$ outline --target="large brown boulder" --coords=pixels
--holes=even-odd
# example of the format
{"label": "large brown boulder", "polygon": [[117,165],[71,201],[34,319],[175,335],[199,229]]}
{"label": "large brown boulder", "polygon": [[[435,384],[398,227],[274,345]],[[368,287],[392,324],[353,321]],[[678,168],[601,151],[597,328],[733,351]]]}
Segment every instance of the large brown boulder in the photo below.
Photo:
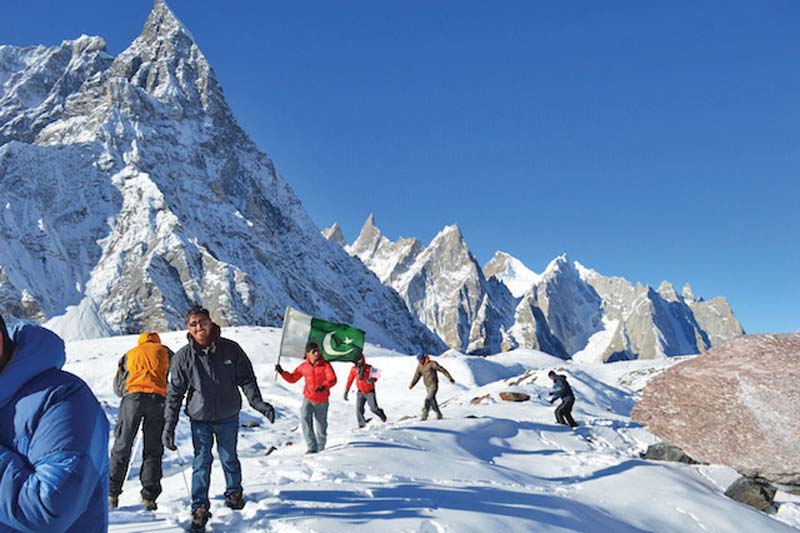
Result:
{"label": "large brown boulder", "polygon": [[631,415],[634,420],[647,425],[649,430],[662,439],[678,446],[695,459],[705,462],[728,465],[748,476],[759,476],[778,483],[800,485],[800,418],[797,414],[800,404],[800,334],[754,335],[738,337],[703,354],[674,366],[649,382]]}

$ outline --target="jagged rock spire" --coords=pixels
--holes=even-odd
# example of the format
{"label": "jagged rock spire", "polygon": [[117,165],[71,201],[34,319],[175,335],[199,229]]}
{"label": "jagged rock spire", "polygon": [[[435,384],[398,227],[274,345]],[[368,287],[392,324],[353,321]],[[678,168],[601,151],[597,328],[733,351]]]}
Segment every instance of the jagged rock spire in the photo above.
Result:
{"label": "jagged rock spire", "polygon": [[174,14],[163,0],[156,0],[140,34],[129,47],[115,59],[110,75],[123,77],[161,102],[179,106],[182,112],[193,114],[200,108],[208,114],[230,113],[212,69],[187,28]]}

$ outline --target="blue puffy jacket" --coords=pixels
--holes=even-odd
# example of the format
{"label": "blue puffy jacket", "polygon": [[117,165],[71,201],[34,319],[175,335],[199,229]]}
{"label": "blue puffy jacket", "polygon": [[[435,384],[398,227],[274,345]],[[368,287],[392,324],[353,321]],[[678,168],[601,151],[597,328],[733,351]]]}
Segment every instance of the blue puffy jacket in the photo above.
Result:
{"label": "blue puffy jacket", "polygon": [[108,530],[108,447],[109,425],[104,413],[93,393],[81,379],[60,369],[65,362],[64,342],[56,334],[38,326],[25,324],[9,332],[15,343],[15,350],[9,363],[0,373],[0,532],[19,531],[54,531],[94,532]]}

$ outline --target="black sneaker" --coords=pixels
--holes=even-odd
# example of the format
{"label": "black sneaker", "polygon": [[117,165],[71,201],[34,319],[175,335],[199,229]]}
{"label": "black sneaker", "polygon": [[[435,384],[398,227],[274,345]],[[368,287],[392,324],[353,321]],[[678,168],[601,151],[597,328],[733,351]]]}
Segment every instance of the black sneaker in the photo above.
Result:
{"label": "black sneaker", "polygon": [[156,511],[158,508],[157,504],[155,500],[151,499],[142,498],[142,502],[143,506],[146,511]]}
{"label": "black sneaker", "polygon": [[226,496],[226,506],[234,510],[241,510],[245,505],[245,501],[241,492],[234,492]]}
{"label": "black sneaker", "polygon": [[192,518],[189,531],[195,533],[200,533],[205,532],[205,526],[211,516],[207,509],[203,506],[199,506],[198,508],[194,510],[192,514]]}

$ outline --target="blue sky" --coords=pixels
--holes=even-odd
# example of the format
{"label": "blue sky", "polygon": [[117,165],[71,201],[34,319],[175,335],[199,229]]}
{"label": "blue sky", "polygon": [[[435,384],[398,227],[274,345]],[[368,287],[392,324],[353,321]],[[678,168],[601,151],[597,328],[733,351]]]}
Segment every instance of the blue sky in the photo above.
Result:
{"label": "blue sky", "polygon": [[[537,272],[562,252],[599,272],[657,286],[664,278],[679,287],[690,281],[697,296],[726,296],[747,332],[800,331],[800,68],[799,3],[794,0],[754,2],[530,2],[304,2],[171,0],[167,3],[190,30],[213,66],[237,119],[295,190],[320,228],[338,221],[352,242],[370,211],[387,237],[414,236],[426,243],[445,225],[457,223],[478,260],[484,264],[498,248],[513,254]],[[83,33],[103,36],[116,56],[138,35],[153,2],[4,0],[0,20],[0,42],[13,45],[55,44]]]}

